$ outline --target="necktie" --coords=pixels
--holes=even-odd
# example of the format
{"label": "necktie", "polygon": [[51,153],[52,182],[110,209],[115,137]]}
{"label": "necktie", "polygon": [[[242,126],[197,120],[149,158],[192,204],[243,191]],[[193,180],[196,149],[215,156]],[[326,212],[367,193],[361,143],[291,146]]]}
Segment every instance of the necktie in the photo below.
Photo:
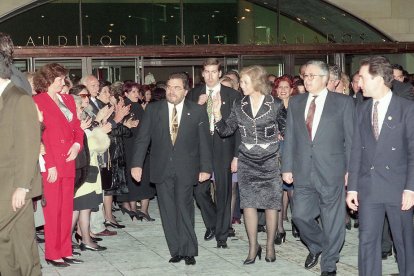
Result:
{"label": "necktie", "polygon": [[207,102],[207,112],[209,117],[209,121],[211,121],[212,113],[213,102],[212,97],[213,91],[211,88],[209,91]]}
{"label": "necktie", "polygon": [[378,114],[378,107],[379,101],[376,101],[374,104],[372,120],[373,133],[376,140],[378,140],[379,134]]}
{"label": "necktie", "polygon": [[315,100],[317,96],[313,96],[313,98],[310,104],[307,115],[306,120],[306,125],[310,139],[312,140],[312,127],[313,123],[314,115],[316,108]]}
{"label": "necktie", "polygon": [[171,119],[171,140],[173,145],[174,145],[177,137],[178,131],[178,118],[176,106],[174,106]]}

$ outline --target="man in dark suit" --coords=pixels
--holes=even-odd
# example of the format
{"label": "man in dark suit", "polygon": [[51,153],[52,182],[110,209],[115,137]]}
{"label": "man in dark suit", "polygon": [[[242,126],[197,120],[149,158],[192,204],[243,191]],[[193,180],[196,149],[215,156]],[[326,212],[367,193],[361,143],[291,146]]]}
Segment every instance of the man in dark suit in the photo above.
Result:
{"label": "man in dark suit", "polygon": [[89,104],[92,108],[92,113],[96,116],[100,109],[99,105],[96,98],[98,96],[99,88],[99,82],[97,78],[93,75],[86,75],[81,79],[80,83],[86,86],[86,87],[90,94],[90,99]]}
{"label": "man in dark suit", "polygon": [[161,218],[168,246],[172,257],[169,261],[175,263],[184,259],[187,265],[195,264],[194,256],[198,256],[198,247],[196,235],[194,229],[194,211],[193,186],[198,182],[204,182],[210,178],[212,169],[212,162],[211,141],[209,131],[207,114],[203,108],[196,104],[185,99],[188,89],[188,77],[181,72],[170,75],[167,83],[166,100],[153,103],[147,107],[142,121],[139,126],[138,135],[134,142],[134,154],[131,166],[131,172],[134,179],[140,183],[143,164],[149,144],[151,143],[150,162],[150,181],[156,185]]}
{"label": "man in dark suit", "polygon": [[362,60],[359,74],[361,78],[359,83],[363,90],[364,96],[374,98],[359,105],[356,117],[351,156],[352,160],[349,169],[349,182],[346,202],[351,210],[358,210],[360,219],[359,236],[359,252],[358,263],[360,275],[381,275],[381,233],[385,215],[387,215],[393,236],[393,240],[397,253],[397,258],[400,275],[414,275],[414,264],[412,259],[414,255],[414,240],[413,217],[414,193],[414,103],[393,94],[390,89],[392,85],[392,67],[386,58],[377,56]]}
{"label": "man in dark suit", "polygon": [[[353,129],[354,104],[351,98],[342,94],[329,92],[326,87],[329,76],[328,66],[323,61],[309,61],[306,66],[304,80],[306,89],[309,93],[295,96],[290,100],[287,118],[282,166],[283,180],[289,183],[294,182],[295,190],[293,199],[295,207],[293,211],[292,220],[299,229],[301,238],[307,246],[310,252],[305,262],[305,268],[309,269],[317,264],[319,257],[322,253],[321,264],[322,275],[336,275],[336,263],[339,259],[339,252],[343,244],[345,235],[345,195],[344,191],[347,169],[351,146],[351,140]],[[320,217],[320,224],[315,220]]]}
{"label": "man in dark suit", "polygon": [[12,74],[9,61],[4,56],[0,54],[0,134],[1,138],[0,149],[0,176],[1,180],[0,209],[0,275],[41,275],[38,249],[35,240],[34,216],[33,211],[32,198],[41,195],[41,180],[38,161],[40,149],[40,125],[33,100],[26,92],[14,85],[10,80]]}
{"label": "man in dark suit", "polygon": [[215,58],[210,58],[205,60],[202,73],[205,83],[193,89],[188,94],[186,98],[201,105],[206,109],[209,117],[209,128],[213,145],[213,167],[216,192],[215,197],[215,206],[212,200],[210,190],[210,179],[204,183],[200,183],[195,187],[194,192],[197,204],[200,206],[202,216],[207,229],[204,239],[211,240],[215,235],[218,248],[227,248],[227,241],[229,229],[231,228],[231,200],[232,178],[231,166],[237,168],[238,147],[240,143],[240,135],[238,131],[233,135],[222,139],[214,128],[214,118],[212,112],[212,97],[219,93],[222,100],[221,111],[224,121],[230,115],[233,104],[241,95],[238,91],[220,84],[219,80],[222,74],[220,61]]}

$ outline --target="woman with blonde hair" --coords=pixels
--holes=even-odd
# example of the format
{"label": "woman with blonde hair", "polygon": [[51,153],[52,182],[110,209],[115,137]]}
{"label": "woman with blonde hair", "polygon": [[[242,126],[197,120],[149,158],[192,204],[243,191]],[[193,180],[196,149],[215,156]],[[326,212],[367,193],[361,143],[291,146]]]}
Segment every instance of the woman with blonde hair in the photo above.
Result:
{"label": "woman with blonde hair", "polygon": [[255,263],[256,257],[261,258],[262,249],[257,240],[257,232],[258,220],[257,209],[265,209],[267,233],[266,262],[274,262],[276,258],[274,246],[274,242],[277,226],[277,216],[281,206],[282,184],[278,159],[279,147],[278,113],[281,105],[271,94],[271,88],[268,82],[266,70],[260,66],[252,66],[243,69],[240,74],[241,78],[240,85],[245,96],[240,100],[236,101],[227,120],[222,120],[220,109],[222,103],[219,93],[213,100],[213,112],[219,134],[224,137],[233,134],[238,128],[241,135],[241,144],[239,148],[238,165],[238,178],[240,194],[240,205],[244,212],[244,219],[249,241],[249,254],[244,263],[246,265]]}

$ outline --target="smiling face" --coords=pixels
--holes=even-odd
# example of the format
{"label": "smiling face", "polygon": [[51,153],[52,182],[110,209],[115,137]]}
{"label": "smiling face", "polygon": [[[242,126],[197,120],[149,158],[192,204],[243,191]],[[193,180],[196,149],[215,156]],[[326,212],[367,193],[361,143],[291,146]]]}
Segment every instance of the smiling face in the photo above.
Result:
{"label": "smiling face", "polygon": [[291,87],[287,81],[280,81],[280,82],[277,88],[276,87],[277,95],[281,100],[283,100],[288,99],[292,93],[293,92],[293,88]]}
{"label": "smiling face", "polygon": [[98,99],[104,103],[107,104],[110,102],[110,96],[111,98],[110,91],[110,90],[108,86],[104,86],[101,90],[101,91],[98,96]]}

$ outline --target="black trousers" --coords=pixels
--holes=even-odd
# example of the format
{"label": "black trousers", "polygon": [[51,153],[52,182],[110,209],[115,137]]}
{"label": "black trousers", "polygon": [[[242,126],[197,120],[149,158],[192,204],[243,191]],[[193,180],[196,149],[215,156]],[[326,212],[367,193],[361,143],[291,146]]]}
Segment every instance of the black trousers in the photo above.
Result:
{"label": "black trousers", "polygon": [[216,240],[222,240],[226,241],[228,236],[228,231],[231,226],[231,215],[232,175],[229,168],[219,167],[214,168],[214,175],[216,191],[215,196],[215,205],[213,202],[211,197],[210,188],[211,182],[207,181],[199,184],[194,188],[194,194],[196,201],[200,208],[201,212],[206,228],[215,228]]}
{"label": "black trousers", "polygon": [[414,266],[413,262],[414,250],[413,207],[408,211],[401,211],[401,203],[367,203],[360,199],[359,212],[359,220],[360,224],[359,229],[359,252],[358,259],[359,275],[364,276],[371,276],[382,275],[381,250],[381,242],[385,215],[387,215],[393,239],[394,246],[396,250],[399,272],[399,276],[410,276],[414,275]]}
{"label": "black trousers", "polygon": [[194,180],[187,177],[173,174],[165,178],[164,182],[156,185],[159,206],[162,223],[166,239],[171,256],[198,256],[198,243],[194,228],[194,211],[193,188]]}

